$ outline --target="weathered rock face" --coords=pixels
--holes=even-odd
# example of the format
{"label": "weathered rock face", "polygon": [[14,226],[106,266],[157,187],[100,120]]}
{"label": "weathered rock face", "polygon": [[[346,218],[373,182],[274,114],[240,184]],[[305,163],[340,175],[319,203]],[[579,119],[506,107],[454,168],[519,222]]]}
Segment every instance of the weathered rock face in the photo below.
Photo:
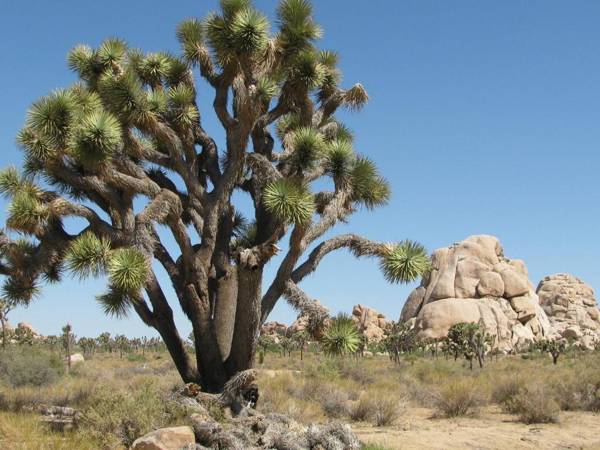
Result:
{"label": "weathered rock face", "polygon": [[423,337],[436,338],[444,337],[452,325],[461,322],[477,322],[485,326],[487,332],[497,337],[497,344],[500,350],[507,351],[526,346],[543,337],[551,337],[554,333],[549,320],[528,278],[527,270],[523,261],[506,259],[499,241],[495,236],[479,235],[470,237],[451,246],[434,251],[432,258],[432,271],[409,296],[402,311],[400,320],[404,322],[413,320],[416,328]]}
{"label": "weathered rock face", "polygon": [[190,444],[195,444],[195,436],[191,427],[187,426],[182,426],[180,427],[175,427],[159,429],[152,432],[136,440],[131,447],[132,450],[178,450]]}
{"label": "weathered rock face", "polygon": [[537,292],[542,307],[548,316],[553,327],[563,338],[574,338],[587,347],[592,347],[600,338],[600,315],[593,289],[580,279],[572,275],[563,273],[546,276],[538,285]]}
{"label": "weathered rock face", "polygon": [[359,304],[354,306],[352,312],[352,318],[359,328],[368,339],[369,342],[378,343],[384,338],[385,333],[385,329],[390,322],[390,321],[386,319],[384,315],[371,308]]}

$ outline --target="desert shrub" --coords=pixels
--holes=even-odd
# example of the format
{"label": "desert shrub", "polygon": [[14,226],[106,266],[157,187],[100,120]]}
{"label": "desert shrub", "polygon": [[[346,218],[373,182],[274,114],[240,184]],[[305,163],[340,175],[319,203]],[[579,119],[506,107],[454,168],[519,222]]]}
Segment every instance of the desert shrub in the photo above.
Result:
{"label": "desert shrub", "polygon": [[348,397],[346,393],[338,389],[333,388],[320,398],[320,404],[327,417],[332,418],[341,418],[346,416],[349,414]]}
{"label": "desert shrub", "polygon": [[145,355],[138,353],[128,353],[127,356],[127,360],[133,362],[145,361],[147,360]]}
{"label": "desert shrub", "polygon": [[128,391],[121,392],[105,387],[96,392],[89,406],[83,410],[82,429],[94,439],[109,447],[121,444],[128,447],[140,436],[154,429],[166,426],[183,417],[185,413],[182,408],[178,407],[162,398],[149,382]]}
{"label": "desert shrub", "polygon": [[340,375],[344,378],[353,380],[362,385],[367,385],[373,383],[375,379],[372,370],[369,370],[362,362],[351,360],[346,361],[342,360],[340,364],[339,369]]}
{"label": "desert shrub", "polygon": [[519,421],[527,424],[540,423],[557,423],[560,409],[558,405],[547,388],[542,385],[532,385],[521,390],[514,400],[513,409],[515,413],[519,415]]}
{"label": "desert shrub", "polygon": [[375,426],[385,426],[390,425],[397,420],[401,412],[401,405],[398,400],[392,397],[388,397],[380,396],[374,400],[374,405],[373,418]]}
{"label": "desert shrub", "polygon": [[483,402],[481,396],[473,382],[473,380],[468,378],[460,378],[462,379],[451,380],[439,388],[433,395],[433,404],[437,411],[435,415],[448,418],[469,415],[475,413],[477,409]]}
{"label": "desert shrub", "polygon": [[12,348],[2,351],[0,358],[0,378],[6,383],[13,387],[25,386],[29,385],[34,386],[45,386],[53,383],[61,376],[64,371],[64,366],[60,359],[56,356],[31,347],[25,348]]}
{"label": "desert shrub", "polygon": [[582,410],[600,412],[600,381],[596,379],[591,379],[585,376],[574,376],[567,379],[562,379],[555,383],[553,391],[556,400],[561,410],[570,410],[568,411]]}
{"label": "desert shrub", "polygon": [[357,401],[353,403],[349,410],[349,415],[352,421],[366,421],[373,417],[375,406],[373,399],[365,395],[361,395]]}
{"label": "desert shrub", "polygon": [[524,387],[524,382],[517,376],[511,376],[495,381],[492,388],[491,397],[492,402],[497,404],[506,412],[511,413],[515,413],[516,403],[514,402]]}

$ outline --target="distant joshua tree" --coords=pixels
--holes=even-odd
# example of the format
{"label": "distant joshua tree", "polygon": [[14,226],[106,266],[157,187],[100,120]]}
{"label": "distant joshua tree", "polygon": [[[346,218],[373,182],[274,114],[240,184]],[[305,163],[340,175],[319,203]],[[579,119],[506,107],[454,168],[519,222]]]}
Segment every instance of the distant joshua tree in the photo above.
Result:
{"label": "distant joshua tree", "polygon": [[67,365],[67,373],[70,372],[71,366],[71,359],[72,349],[74,345],[75,341],[75,336],[72,332],[72,327],[70,324],[66,324],[62,329],[61,342],[62,340],[63,349],[65,350]]}
{"label": "distant joshua tree", "polygon": [[[68,65],[80,78],[76,84],[43,97],[32,105],[18,140],[25,153],[23,174],[11,167],[0,175],[0,190],[11,199],[6,227],[33,237],[17,273],[10,275],[5,290],[8,298],[28,301],[36,290],[38,277],[57,282],[64,267],[80,278],[108,275],[108,290],[98,298],[107,314],[121,316],[133,309],[145,324],[158,330],[184,382],[197,382],[208,392],[220,391],[231,376],[252,366],[260,328],[282,296],[295,308],[311,315],[324,315],[327,311],[298,287],[328,253],[345,248],[358,257],[378,257],[387,280],[404,283],[420,277],[430,266],[424,247],[409,241],[394,244],[373,242],[354,234],[342,234],[317,242],[339,222],[345,223],[358,208],[372,209],[388,202],[390,187],[370,159],[355,152],[351,133],[335,116],[339,109],[359,110],[369,98],[361,84],[342,89],[337,53],[316,47],[321,34],[308,0],[282,0],[277,10],[276,31],[271,34],[268,18],[254,8],[250,0],[221,0],[221,10],[200,21],[188,18],[176,29],[183,55],[177,56],[163,52],[146,54],[117,39],[107,39],[96,49],[80,44],[69,53]],[[194,327],[195,362],[189,354],[173,320],[173,307],[156,275],[153,260],[166,271],[180,307]],[[198,93],[207,94],[213,90],[213,108],[223,130],[222,144],[204,128],[196,100]],[[273,282],[262,291],[263,269],[279,250],[279,243],[286,236],[291,237]],[[253,216],[245,219],[235,205],[240,193],[251,199]],[[82,231],[71,235],[64,225],[64,218],[77,218],[86,223]],[[196,70],[207,84],[199,92],[193,76]],[[304,261],[300,260],[307,249],[314,248]],[[165,246],[172,239],[177,249]]]}
{"label": "distant joshua tree", "polygon": [[559,356],[565,352],[567,346],[564,340],[554,339],[542,339],[536,343],[535,347],[542,352],[548,353],[551,355],[554,365],[556,365],[558,361]]}

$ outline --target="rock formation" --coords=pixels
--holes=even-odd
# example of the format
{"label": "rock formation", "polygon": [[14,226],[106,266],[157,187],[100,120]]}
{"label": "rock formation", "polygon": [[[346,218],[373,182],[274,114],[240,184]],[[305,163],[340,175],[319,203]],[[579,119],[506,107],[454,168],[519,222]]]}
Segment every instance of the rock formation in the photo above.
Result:
{"label": "rock formation", "polygon": [[505,351],[526,347],[540,338],[553,336],[554,332],[545,311],[541,307],[533,286],[529,281],[526,267],[523,261],[506,259],[499,241],[495,236],[480,235],[469,237],[461,242],[434,251],[432,257],[432,271],[422,279],[421,285],[410,294],[401,313],[400,321],[411,321],[422,337],[443,338],[451,326],[460,322],[477,322],[482,324],[490,334],[496,336],[496,344],[500,350]]}
{"label": "rock formation", "polygon": [[377,343],[381,341],[385,334],[385,328],[391,322],[386,319],[384,315],[371,308],[358,304],[353,307],[352,314],[352,318],[362,332],[368,339],[369,342],[373,343]]}
{"label": "rock formation", "polygon": [[587,284],[575,276],[563,273],[546,276],[538,285],[537,292],[541,305],[548,316],[553,327],[562,337],[569,339],[575,339],[586,347],[591,348],[600,340],[600,315],[593,289]]}
{"label": "rock formation", "polygon": [[275,321],[270,322],[266,322],[261,328],[261,335],[275,336],[281,336],[286,335],[288,330],[288,326],[282,323]]}
{"label": "rock formation", "polygon": [[193,429],[188,426],[180,426],[178,427],[164,428],[153,431],[137,439],[133,444],[131,448],[133,450],[178,450],[190,444],[195,445],[195,437]]}

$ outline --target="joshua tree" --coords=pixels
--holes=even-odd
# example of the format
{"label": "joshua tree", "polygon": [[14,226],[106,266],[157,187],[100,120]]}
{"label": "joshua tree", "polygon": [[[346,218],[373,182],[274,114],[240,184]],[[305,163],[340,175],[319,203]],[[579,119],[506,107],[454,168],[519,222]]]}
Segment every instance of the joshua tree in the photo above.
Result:
{"label": "joshua tree", "polygon": [[293,334],[291,338],[295,342],[296,346],[300,351],[300,359],[303,360],[303,354],[307,344],[309,340],[309,338],[308,334],[304,331],[300,331],[298,332]]}
{"label": "joshua tree", "polygon": [[112,347],[113,341],[109,332],[102,332],[96,339],[100,348],[104,350],[106,352],[111,352],[112,354]]}
{"label": "joshua tree", "polygon": [[[108,274],[108,291],[98,299],[107,313],[119,316],[133,309],[145,324],[158,330],[183,380],[197,382],[207,391],[218,391],[232,375],[251,366],[256,349],[260,327],[282,296],[296,309],[318,316],[326,312],[298,286],[331,251],[347,248],[357,257],[378,257],[386,278],[392,282],[408,282],[427,272],[430,262],[422,246],[408,240],[395,245],[374,242],[350,233],[319,240],[339,222],[344,222],[359,208],[371,209],[388,202],[390,188],[370,159],[355,152],[350,131],[335,117],[339,109],[359,110],[369,98],[360,83],[348,89],[341,88],[337,53],[316,47],[321,30],[314,20],[308,0],[283,0],[277,10],[277,31],[270,33],[268,19],[254,8],[249,0],[221,0],[221,10],[201,21],[188,18],[176,29],[183,55],[139,52],[118,39],[108,39],[95,49],[80,44],[69,53],[68,62],[81,81],[66,89],[55,91],[32,105],[18,140],[25,153],[24,174],[8,168],[0,178],[0,189],[12,199],[7,222],[8,228],[36,237],[24,275],[9,279],[25,287],[12,296],[29,299],[40,275],[55,281],[63,267],[81,278]],[[167,297],[152,262],[162,265],[176,294],[176,300],[194,328],[195,362],[188,353],[173,320],[173,304]],[[210,88],[214,94],[213,107],[224,133],[210,135],[204,127],[196,101],[197,93],[207,95]],[[279,242],[286,236],[290,238],[273,282],[262,291],[263,268],[279,250]],[[82,232],[70,233],[62,222],[65,217],[75,217],[86,223]],[[249,218],[244,218],[234,202],[246,194],[253,207]],[[197,91],[193,73],[198,72],[208,85]],[[301,257],[308,248],[314,248],[305,260]]]}
{"label": "joshua tree", "polygon": [[2,347],[6,348],[7,341],[8,335],[7,337],[8,329],[8,317],[7,319],[8,314],[15,306],[13,302],[7,299],[0,299],[0,321],[2,328]]}
{"label": "joshua tree", "polygon": [[85,337],[80,338],[78,342],[79,348],[80,346],[83,351],[85,356],[89,358],[93,356],[94,351],[97,345],[97,343],[95,339],[86,337]]}
{"label": "joshua tree", "polygon": [[361,336],[354,321],[347,314],[340,314],[332,319],[322,338],[321,342],[324,352],[330,356],[342,356],[350,354],[355,354],[359,348],[361,341]]}
{"label": "joshua tree", "polygon": [[538,341],[535,346],[542,352],[548,353],[552,356],[553,364],[556,365],[559,357],[566,350],[567,346],[564,340],[552,339],[543,339]]}
{"label": "joshua tree", "polygon": [[72,327],[69,323],[62,328],[61,342],[62,341],[63,348],[65,351],[67,363],[67,373],[70,372],[71,366],[71,358],[72,348],[75,341],[75,337],[72,332]]}
{"label": "joshua tree", "polygon": [[115,345],[118,350],[119,350],[119,354],[120,358],[122,358],[124,353],[130,350],[130,343],[128,339],[125,335],[118,335],[116,336],[115,337]]}
{"label": "joshua tree", "polygon": [[457,323],[449,329],[445,344],[446,351],[454,355],[455,361],[461,353],[469,363],[470,370],[473,370],[473,360],[476,358],[481,369],[484,362],[485,354],[491,346],[493,339],[485,330],[482,324],[474,323]]}
{"label": "joshua tree", "polygon": [[390,359],[396,363],[400,363],[400,354],[413,353],[418,345],[419,341],[417,334],[408,324],[399,322],[393,322],[385,329],[385,336],[382,343],[389,355]]}

